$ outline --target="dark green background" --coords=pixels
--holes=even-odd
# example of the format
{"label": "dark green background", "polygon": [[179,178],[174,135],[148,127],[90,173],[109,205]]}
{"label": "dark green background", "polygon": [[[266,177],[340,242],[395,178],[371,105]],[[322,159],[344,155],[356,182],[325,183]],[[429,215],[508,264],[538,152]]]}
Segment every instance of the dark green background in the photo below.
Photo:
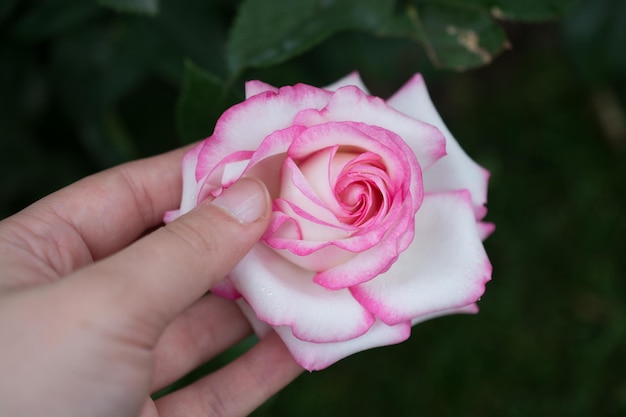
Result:
{"label": "dark green background", "polygon": [[[562,21],[550,23],[504,23],[512,47],[486,67],[463,73],[434,69],[423,50],[410,40],[375,37],[367,32],[343,31],[290,60],[271,67],[244,71],[232,80],[235,92],[241,94],[242,79],[257,78],[280,85],[301,82],[325,85],[357,68],[374,94],[388,96],[418,70],[424,74],[436,104],[453,133],[469,154],[491,171],[488,220],[496,222],[497,232],[485,242],[495,270],[477,315],[444,317],[416,326],[409,342],[357,354],[321,372],[303,375],[254,414],[260,416],[626,416],[626,104],[626,3],[615,0],[588,0],[575,7]],[[93,5],[81,6],[65,1],[23,3],[0,13],[0,216],[9,215],[40,197],[87,174],[126,160],[169,150],[184,143],[176,117],[185,57],[204,70],[226,79],[225,34],[237,9],[231,2],[162,2],[158,17],[120,14]],[[31,15],[45,4],[63,4],[62,18],[53,10]],[[219,367],[226,355],[208,366]]]}

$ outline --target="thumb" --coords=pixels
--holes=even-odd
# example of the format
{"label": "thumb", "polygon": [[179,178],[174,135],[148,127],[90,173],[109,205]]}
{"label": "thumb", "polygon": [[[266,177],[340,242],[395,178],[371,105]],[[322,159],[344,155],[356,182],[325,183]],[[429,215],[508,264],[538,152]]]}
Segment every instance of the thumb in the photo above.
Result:
{"label": "thumb", "polygon": [[131,316],[152,321],[155,329],[161,330],[176,316],[227,275],[259,239],[268,225],[270,210],[270,198],[265,186],[260,181],[244,178],[225,190],[219,197],[201,204],[193,210],[108,258],[76,272],[73,276],[61,281],[71,285],[73,291],[80,291],[83,298],[86,294],[97,295],[98,300],[126,317]]}

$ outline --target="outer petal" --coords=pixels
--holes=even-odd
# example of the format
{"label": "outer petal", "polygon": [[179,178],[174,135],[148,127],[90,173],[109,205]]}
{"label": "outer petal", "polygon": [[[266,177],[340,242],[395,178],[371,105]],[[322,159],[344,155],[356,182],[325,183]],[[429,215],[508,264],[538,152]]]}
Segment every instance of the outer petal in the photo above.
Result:
{"label": "outer petal", "polygon": [[330,291],[312,283],[314,273],[295,266],[262,244],[257,244],[229,275],[231,281],[254,310],[259,319],[273,326],[290,326],[297,338],[312,342],[339,342],[352,339],[365,333],[375,321],[374,317],[354,299],[348,290]]}
{"label": "outer petal", "polygon": [[263,338],[273,330],[277,332],[298,363],[309,371],[321,370],[346,357],[358,352],[376,347],[395,344],[405,341],[410,335],[410,327],[426,320],[450,314],[475,314],[479,308],[474,304],[457,309],[446,310],[417,318],[410,323],[402,323],[392,326],[386,325],[380,321],[375,322],[373,326],[363,335],[350,341],[333,343],[320,343],[306,342],[296,338],[287,326],[273,328],[266,323],[259,320],[254,311],[244,299],[238,299],[237,303],[259,337]]}
{"label": "outer petal", "polygon": [[325,108],[321,111],[309,110],[301,112],[296,118],[295,123],[310,126],[324,123],[349,121],[354,122],[361,122],[368,125],[381,127],[398,135],[410,146],[423,169],[430,167],[434,163],[446,154],[446,148],[445,137],[437,128],[408,116],[396,110],[377,97],[368,96],[356,87],[352,86],[345,86],[336,91]]}
{"label": "outer petal", "polygon": [[164,218],[164,222],[168,223],[174,220],[181,215],[186,213],[195,207],[198,203],[198,185],[195,173],[198,160],[198,156],[204,144],[200,143],[187,152],[184,156],[182,162],[182,173],[183,185],[180,209],[166,212]]}
{"label": "outer petal", "polygon": [[325,90],[301,84],[291,87],[283,87],[277,93],[270,91],[258,94],[228,109],[217,122],[213,136],[203,142],[203,146],[198,156],[198,164],[196,172],[196,178],[204,178],[227,156],[235,152],[248,151],[255,151],[266,137],[273,132],[292,126],[296,114],[303,109],[320,109],[326,104],[332,94]]}
{"label": "outer petal", "polygon": [[496,227],[494,223],[486,222],[480,222],[476,225],[478,226],[478,231],[480,236],[483,241],[488,237],[494,232]]}
{"label": "outer petal", "polygon": [[359,73],[357,71],[353,71],[353,72],[333,83],[323,88],[330,91],[335,91],[342,87],[349,86],[355,86],[365,93],[369,95],[369,92],[362,80]]}
{"label": "outer petal", "polygon": [[474,303],[469,305],[458,308],[455,308],[438,311],[434,313],[422,315],[415,318],[411,321],[411,325],[413,326],[422,322],[436,318],[448,315],[459,314],[474,314],[478,313],[479,307]]}
{"label": "outer petal", "polygon": [[484,286],[491,276],[491,266],[483,247],[475,222],[469,193],[464,190],[459,192],[435,194],[427,194],[415,219],[415,236],[414,240],[387,272],[370,281],[351,288],[353,295],[370,311],[387,324],[394,324],[439,312],[471,305],[477,301],[484,291]]}
{"label": "outer petal", "polygon": [[368,332],[361,336],[347,341],[334,343],[315,343],[303,341],[295,337],[292,333],[289,327],[283,326],[274,328],[292,354],[298,364],[310,371],[319,370],[323,369],[348,356],[361,351],[381,346],[385,346],[399,343],[405,341],[410,335],[410,323],[407,322],[398,324],[393,326],[389,326],[379,321],[377,321]]}
{"label": "outer petal", "polygon": [[258,80],[253,80],[245,82],[245,95],[246,99],[258,94],[266,92],[271,92],[278,93],[279,89],[271,85]]}
{"label": "outer petal", "polygon": [[232,300],[235,300],[241,297],[241,295],[229,279],[226,277],[219,282],[211,288],[211,292],[224,298]]}
{"label": "outer petal", "polygon": [[276,131],[267,136],[252,156],[244,172],[246,176],[258,178],[265,183],[271,197],[275,198],[279,195],[280,189],[280,171],[282,162],[289,146],[297,135],[306,128],[298,126],[292,126],[285,129]]}
{"label": "outer petal", "polygon": [[439,160],[430,168],[424,171],[424,185],[427,192],[449,191],[463,189],[467,189],[471,192],[477,218],[481,219],[486,211],[480,209],[486,202],[489,173],[473,161],[462,149],[444,123],[432,102],[421,74],[416,74],[399,90],[387,101],[388,105],[414,118],[430,124],[438,128],[445,136],[447,143],[446,147],[447,155]]}
{"label": "outer petal", "polygon": [[[388,326],[377,320],[367,333],[354,339],[343,342],[317,343],[303,341],[295,337],[288,326],[281,326],[273,328],[279,335],[298,363],[304,368],[310,371],[321,370],[346,357],[358,352],[376,347],[396,344],[405,341],[410,335],[411,323],[406,322],[393,326]],[[256,334],[262,338],[271,332],[272,328],[257,318],[253,309],[243,300],[238,300],[237,304],[251,324]]]}

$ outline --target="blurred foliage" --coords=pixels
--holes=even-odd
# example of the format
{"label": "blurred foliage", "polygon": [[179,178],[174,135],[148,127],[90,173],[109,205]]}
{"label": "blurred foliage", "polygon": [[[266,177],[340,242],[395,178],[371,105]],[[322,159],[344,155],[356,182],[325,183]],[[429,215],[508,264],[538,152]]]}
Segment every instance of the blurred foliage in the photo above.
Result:
{"label": "blurred foliage", "polygon": [[[324,86],[357,68],[374,94],[388,97],[417,70],[423,73],[442,116],[469,154],[492,172],[488,220],[496,222],[498,231],[485,242],[494,266],[494,279],[488,286],[479,315],[442,318],[416,326],[409,342],[357,354],[322,372],[304,375],[257,411],[254,416],[366,416],[626,416],[626,256],[626,53],[626,3],[620,0],[423,0],[373,1],[183,0],[87,1],[55,0],[3,1],[0,10],[0,216],[7,216],[42,196],[85,175],[127,160],[158,153],[207,136],[222,110],[243,96],[243,81],[254,77],[279,86],[301,82]],[[252,343],[248,339],[243,346],[209,363],[192,378],[221,365]],[[490,66],[462,73],[440,70],[478,67],[489,62]],[[537,22],[565,15],[558,23]]]}
{"label": "blurred foliage", "polygon": [[159,0],[97,0],[98,3],[105,7],[108,7],[116,11],[151,15],[155,15],[158,13],[159,5]]}

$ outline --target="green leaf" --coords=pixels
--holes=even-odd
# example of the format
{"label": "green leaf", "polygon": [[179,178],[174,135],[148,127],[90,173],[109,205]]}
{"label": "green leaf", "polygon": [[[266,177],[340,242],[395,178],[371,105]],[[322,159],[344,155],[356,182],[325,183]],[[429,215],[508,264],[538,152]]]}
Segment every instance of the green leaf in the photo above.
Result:
{"label": "green leaf", "polygon": [[417,31],[422,35],[424,45],[432,62],[437,66],[448,69],[463,70],[488,64],[493,60],[494,56],[509,46],[505,33],[499,25],[485,12],[474,8],[458,6],[438,1],[432,2],[420,2],[417,7],[409,6],[406,12],[414,23]]}
{"label": "green leaf", "polygon": [[159,0],[95,0],[101,5],[119,12],[135,13],[153,16],[157,15],[159,11]]}
{"label": "green leaf", "polygon": [[497,19],[531,21],[540,21],[558,18],[563,16],[572,9],[573,6],[580,2],[579,0],[461,0],[444,0],[443,2],[451,4],[454,3],[464,6],[474,6],[490,14]]}
{"label": "green leaf", "polygon": [[350,29],[363,30],[374,30],[386,21],[393,11],[394,4],[393,0],[305,0],[295,1],[273,0],[247,0],[241,6],[230,35],[228,61],[231,71],[236,74],[246,67],[258,67],[278,64],[314,46],[338,31]]}
{"label": "green leaf", "polygon": [[158,29],[159,38],[159,59],[157,71],[169,79],[178,83],[182,80],[183,72],[183,60],[188,59],[210,72],[224,78],[228,73],[225,56],[227,31],[233,18],[234,11],[235,5],[225,5],[215,1],[179,0],[162,0],[160,4],[160,12],[157,18],[148,20]]}
{"label": "green leaf", "polygon": [[177,107],[177,124],[180,138],[184,144],[202,139],[211,135],[216,122],[225,109],[238,100],[232,95],[225,94],[224,83],[218,78],[200,69],[191,62],[186,61],[182,92]]}

